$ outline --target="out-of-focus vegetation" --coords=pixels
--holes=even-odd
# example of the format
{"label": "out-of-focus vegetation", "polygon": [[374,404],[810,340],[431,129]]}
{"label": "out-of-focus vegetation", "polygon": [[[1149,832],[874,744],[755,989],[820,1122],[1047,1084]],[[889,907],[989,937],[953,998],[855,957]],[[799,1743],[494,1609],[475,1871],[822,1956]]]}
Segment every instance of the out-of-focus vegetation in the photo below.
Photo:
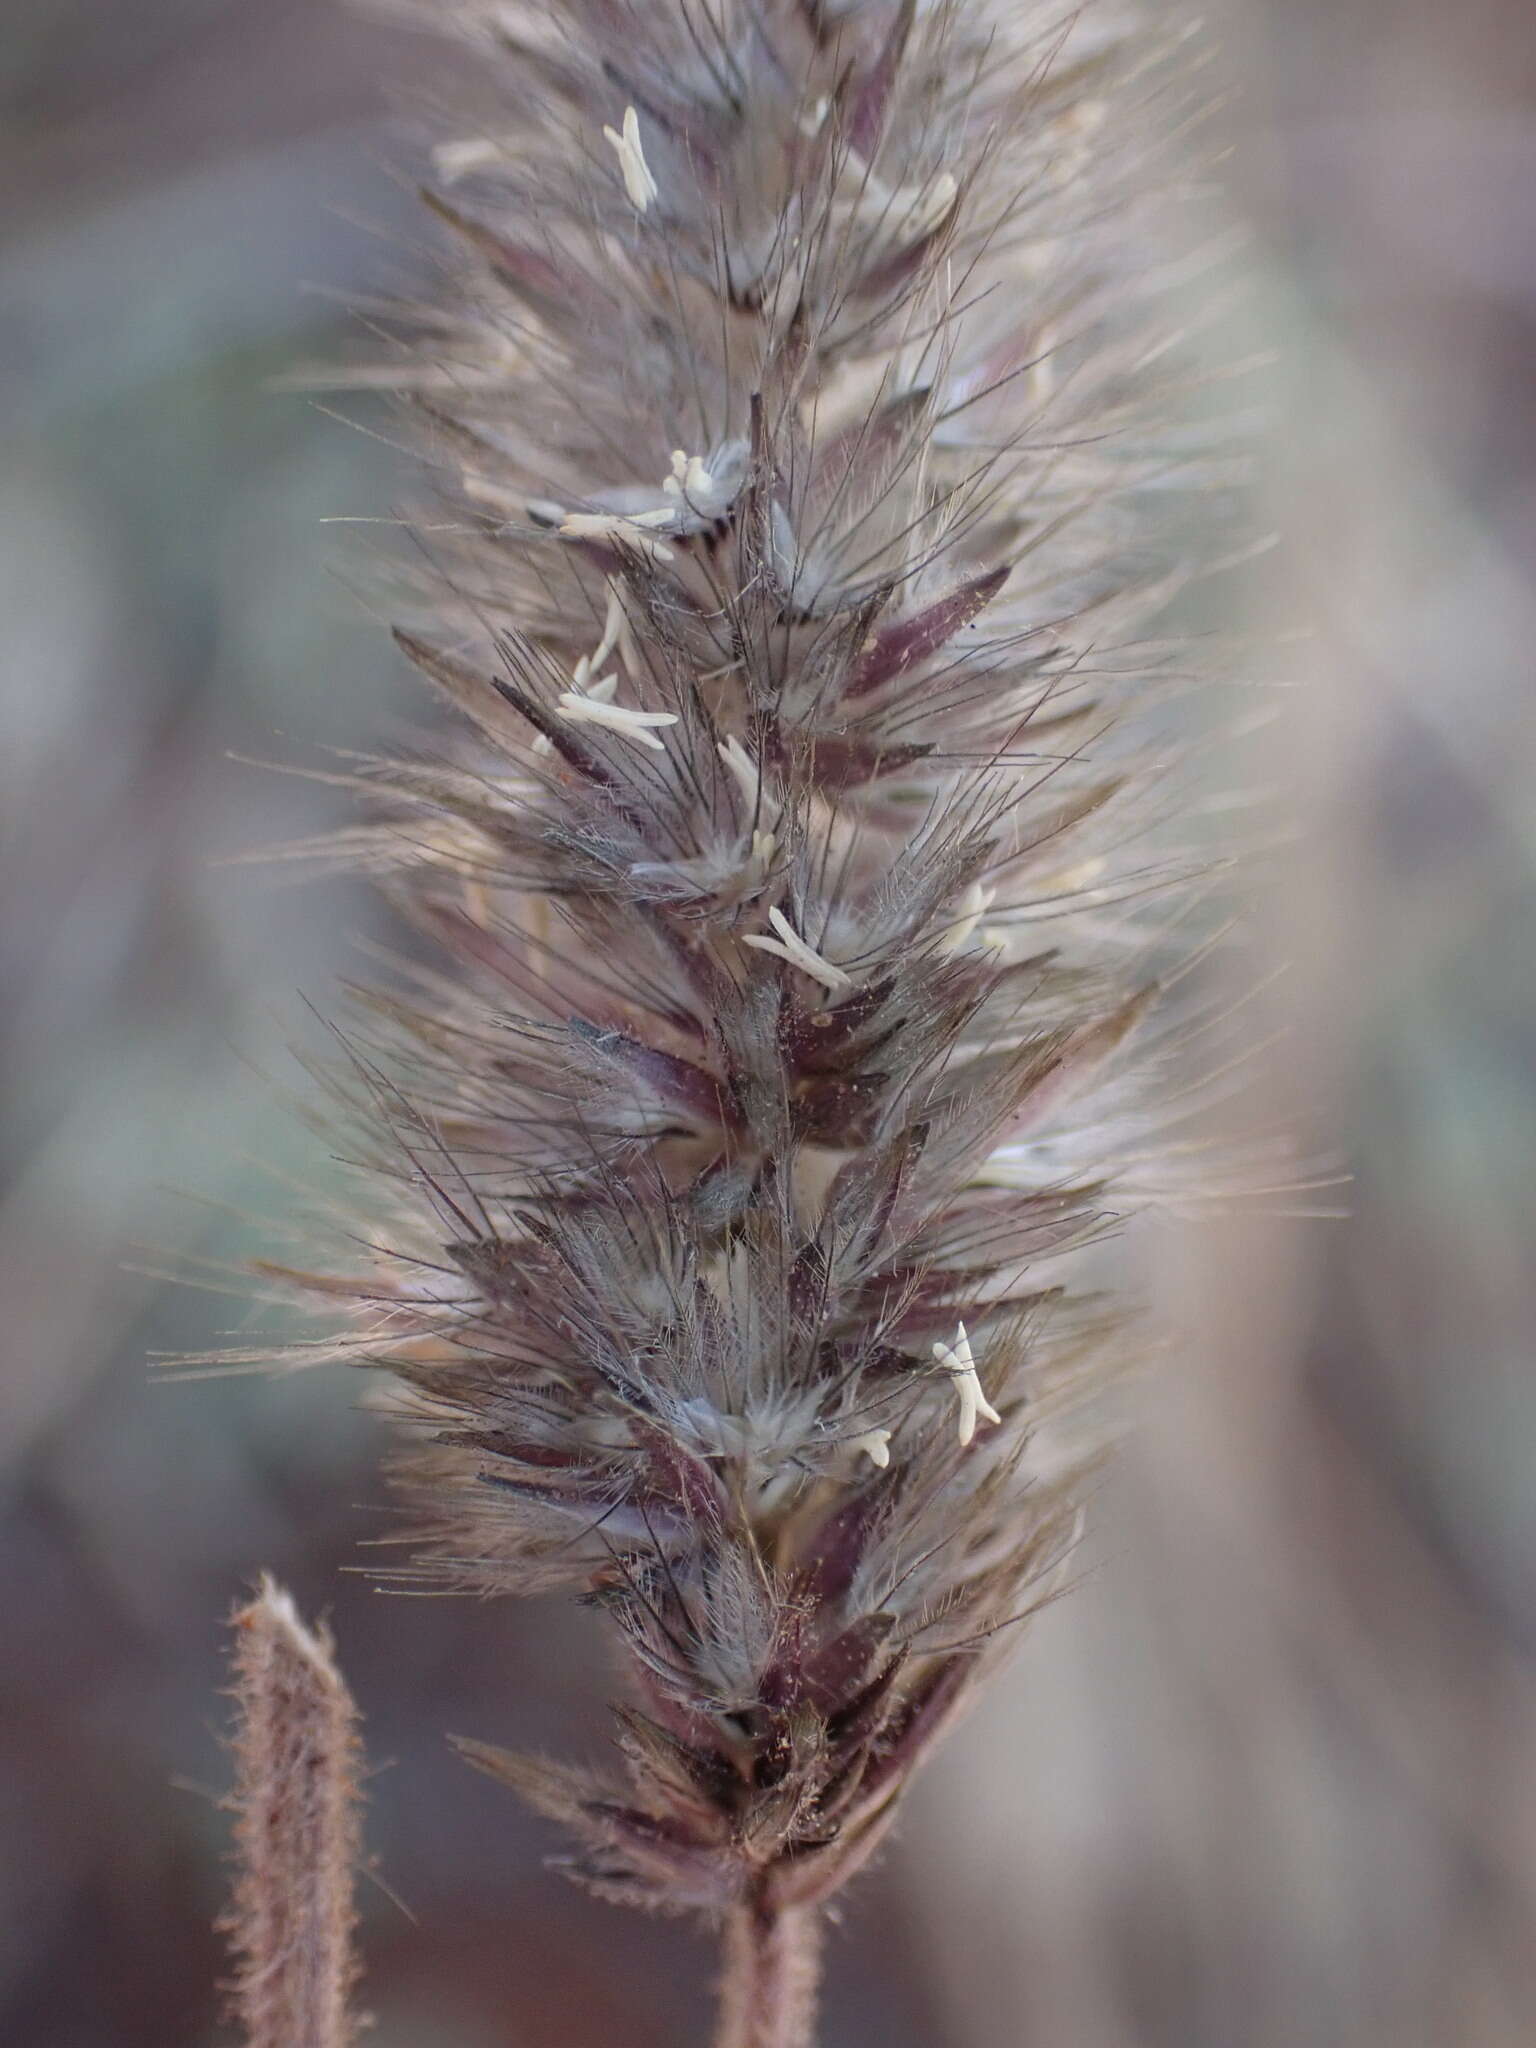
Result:
{"label": "out-of-focus vegetation", "polygon": [[[1536,403],[1536,52],[1521,0],[1217,0],[1218,73],[1241,83],[1225,170],[1256,233],[1247,338],[1277,351],[1273,553],[1261,597],[1296,682],[1243,771],[1274,785],[1291,840],[1258,868],[1236,984],[1289,965],[1251,1004],[1272,1114],[1355,1171],[1349,1221],[1319,1225],[1259,1211],[1166,1235],[1153,1274],[1189,1334],[1142,1389],[1131,1447],[1098,1502],[1091,1570],[1035,1631],[1013,1679],[954,1741],[834,1946],[827,2048],[1516,2048],[1536,2025],[1536,1204],[1536,695]],[[704,1947],[584,1900],[541,1870],[545,1836],[446,1753],[444,1730],[569,1751],[602,1740],[599,1637],[572,1612],[381,1598],[357,1569],[384,1520],[377,1431],[345,1374],[156,1384],[145,1356],[204,1349],[261,1321],[242,1291],[197,1293],[154,1277],[172,1252],[210,1278],[270,1242],[261,1222],[333,1172],[323,1143],[282,1110],[294,1041],[384,923],[351,884],[288,885],[228,859],[340,819],[337,792],[229,758],[326,765],[326,748],[372,745],[415,706],[367,609],[332,571],[357,545],[324,518],[387,514],[403,492],[395,455],[270,382],[349,338],[330,297],[409,273],[416,233],[400,104],[423,92],[422,48],[321,0],[30,0],[0,48],[6,247],[0,257],[0,942],[5,1370],[0,1379],[0,2038],[36,2048],[156,2048],[216,2041],[220,1618],[265,1564],[331,1617],[378,1763],[369,1837],[381,1871],[364,1932],[378,2048],[674,2048],[702,2025]]]}

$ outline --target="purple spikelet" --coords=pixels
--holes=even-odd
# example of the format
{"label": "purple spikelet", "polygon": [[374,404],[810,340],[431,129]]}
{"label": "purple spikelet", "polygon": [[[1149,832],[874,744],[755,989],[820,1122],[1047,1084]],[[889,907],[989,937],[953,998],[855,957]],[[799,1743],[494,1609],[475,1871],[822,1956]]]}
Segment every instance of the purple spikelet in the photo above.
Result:
{"label": "purple spikelet", "polygon": [[628,1657],[615,1764],[600,1771],[463,1748],[575,1835],[573,1875],[609,1899],[703,1915],[727,1929],[726,2048],[802,2048],[811,2039],[817,1918],[883,1837],[914,1769],[1052,1586],[1072,1542],[1093,1450],[1061,1430],[1062,1413],[1124,1356],[1123,1321],[1079,1280],[1086,1255],[1143,1191],[1152,1118],[1144,901],[1189,871],[1166,827],[1168,755],[1134,724],[1167,691],[1169,654],[1144,638],[1172,583],[1149,563],[1171,466],[1145,370],[1157,337],[1124,202],[1149,183],[1150,143],[1184,111],[1178,73],[1109,7],[1080,19],[1016,0],[559,0],[422,10],[479,40],[480,131],[437,151],[445,285],[394,378],[448,498],[400,647],[463,719],[462,746],[368,769],[381,821],[361,839],[435,949],[416,989],[380,996],[348,1092],[377,1138],[371,1266],[312,1283],[357,1309],[341,1347],[396,1374],[415,1433],[402,1472],[426,1519],[419,1572],[482,1593],[573,1588],[606,1610]]}

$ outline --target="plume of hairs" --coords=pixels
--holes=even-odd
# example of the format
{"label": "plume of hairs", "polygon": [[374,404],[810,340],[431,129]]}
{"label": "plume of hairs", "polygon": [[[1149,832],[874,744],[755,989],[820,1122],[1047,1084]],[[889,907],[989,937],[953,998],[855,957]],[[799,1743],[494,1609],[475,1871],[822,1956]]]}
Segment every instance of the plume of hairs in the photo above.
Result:
{"label": "plume of hairs", "polygon": [[360,1842],[360,1754],[356,1709],[336,1665],[329,1635],[303,1624],[288,1593],[265,1577],[255,1598],[233,1614],[236,1784],[233,1800],[238,1868],[231,1910],[224,1924],[237,1962],[231,1999],[247,2048],[354,2048],[358,2027],[349,2002],[355,1981],[353,1889]]}
{"label": "plume of hairs", "polygon": [[913,1772],[1060,1577],[1097,1446],[1064,1418],[1124,1360],[1130,1339],[1096,1245],[1159,1185],[1148,901],[1188,882],[1165,704],[1188,679],[1152,628],[1181,574],[1156,548],[1185,454],[1166,431],[1159,302],[1129,203],[1152,185],[1191,90],[1172,43],[1119,13],[991,0],[436,0],[419,13],[478,44],[473,129],[436,150],[441,292],[398,324],[396,357],[359,380],[394,388],[440,480],[397,641],[461,721],[458,748],[358,763],[374,817],[346,837],[425,935],[424,962],[364,1003],[336,1084],[367,1131],[369,1263],[287,1280],[350,1312],[334,1351],[393,1372],[409,1443],[398,1474],[421,1514],[417,1575],[484,1594],[573,1589],[607,1614],[628,1668],[609,1768],[462,1749],[576,1837],[568,1874],[609,1900],[704,1918],[724,1939],[722,2048],[803,2048],[813,2037],[818,1931],[832,1899],[882,1842]]}

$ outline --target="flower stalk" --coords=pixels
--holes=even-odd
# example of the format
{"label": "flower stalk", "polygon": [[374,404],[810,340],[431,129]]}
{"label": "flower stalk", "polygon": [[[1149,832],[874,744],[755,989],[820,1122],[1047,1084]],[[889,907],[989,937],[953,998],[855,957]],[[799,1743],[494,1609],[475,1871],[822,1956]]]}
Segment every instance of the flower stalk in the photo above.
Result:
{"label": "flower stalk", "polygon": [[723,1936],[719,2027],[715,2048],[813,2048],[823,1932],[818,1909],[805,1907],[780,1908],[759,1894],[733,1908],[726,1921]]}
{"label": "flower stalk", "polygon": [[356,1977],[354,1883],[360,1840],[358,1713],[336,1665],[328,1634],[305,1626],[286,1591],[266,1577],[255,1597],[232,1616],[234,1696],[237,1704],[235,1814],[237,1880],[225,1928],[237,1961],[231,2000],[247,2048],[352,2048],[358,2031],[350,2000]]}

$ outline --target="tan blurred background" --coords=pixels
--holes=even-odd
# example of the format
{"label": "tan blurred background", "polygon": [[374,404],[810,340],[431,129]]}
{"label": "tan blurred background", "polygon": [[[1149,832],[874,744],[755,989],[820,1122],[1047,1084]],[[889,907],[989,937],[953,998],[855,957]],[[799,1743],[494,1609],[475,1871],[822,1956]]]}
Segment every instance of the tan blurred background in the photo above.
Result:
{"label": "tan blurred background", "polygon": [[[1536,31],[1523,0],[1215,0],[1231,184],[1255,230],[1249,341],[1279,350],[1269,496],[1286,539],[1256,586],[1274,625],[1298,634],[1257,760],[1293,836],[1255,875],[1239,978],[1289,968],[1250,1008],[1272,1112],[1355,1170],[1350,1220],[1316,1224],[1262,1211],[1158,1237],[1152,1277],[1189,1333],[1141,1396],[1132,1447],[1097,1501],[1089,1569],[917,1794],[899,1847],[853,1897],[834,1947],[825,2048],[1507,2048],[1536,2037],[1536,1271],[1530,1161],[1536,1154]],[[382,1521],[376,1433],[344,1375],[154,1385],[144,1360],[250,1330],[247,1304],[152,1278],[164,1248],[218,1263],[247,1255],[293,1180],[324,1182],[325,1150],[276,1106],[291,1042],[378,920],[347,884],[287,888],[227,857],[339,818],[333,793],[229,759],[308,760],[385,733],[410,701],[376,624],[334,571],[349,544],[324,518],[389,512],[403,486],[393,453],[269,385],[285,368],[348,345],[333,297],[408,274],[415,226],[405,180],[422,48],[317,0],[12,0],[0,42],[0,646],[0,932],[3,1365],[0,1399],[0,2039],[19,2048],[188,2048],[217,2041],[219,1619],[262,1564],[332,1615],[378,1762],[369,1835],[383,1882],[365,1895],[377,2048],[679,2048],[701,2039],[709,1956],[690,1934],[589,1903],[540,1868],[554,1842],[445,1753],[444,1729],[569,1751],[600,1741],[601,1644],[569,1611],[381,1598],[355,1570]]]}

